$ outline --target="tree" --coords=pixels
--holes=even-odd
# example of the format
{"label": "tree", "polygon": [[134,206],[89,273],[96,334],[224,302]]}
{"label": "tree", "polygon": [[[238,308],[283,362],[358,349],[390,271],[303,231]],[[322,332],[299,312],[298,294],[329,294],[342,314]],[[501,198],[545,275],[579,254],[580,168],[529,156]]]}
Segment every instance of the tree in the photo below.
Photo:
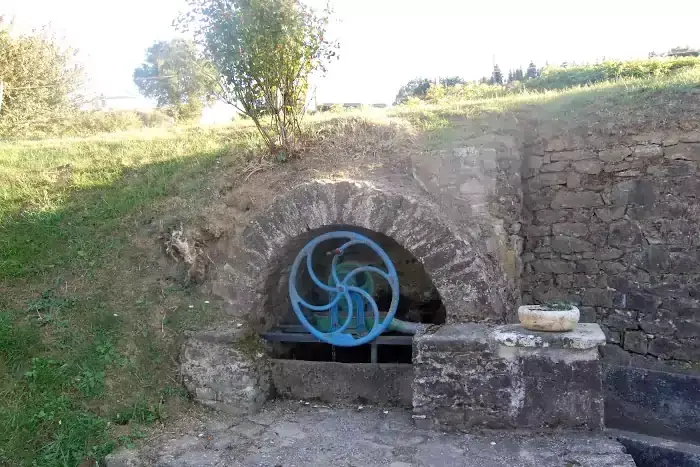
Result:
{"label": "tree", "polygon": [[218,79],[217,96],[235,107],[253,121],[270,150],[276,153],[280,148],[289,156],[295,152],[297,136],[301,133],[301,120],[305,112],[309,76],[316,71],[325,72],[325,66],[336,54],[337,43],[326,41],[324,35],[330,13],[327,9],[323,15],[318,15],[299,0],[187,0],[191,10],[177,20],[180,28],[194,32],[195,41],[204,49],[207,57],[217,71]]}
{"label": "tree", "polygon": [[538,77],[539,76],[539,72],[536,66],[532,60],[528,66],[526,73],[526,79],[533,79]]}
{"label": "tree", "polygon": [[519,66],[514,72],[514,80],[519,81],[523,81],[524,79],[524,75],[523,70],[521,66]]}
{"label": "tree", "polygon": [[75,52],[69,48],[63,48],[58,45],[54,36],[46,28],[34,34],[14,36],[4,27],[0,17],[0,82],[5,83],[0,110],[0,134],[9,136],[22,134],[30,130],[35,132],[46,131],[58,124],[80,106],[78,91],[82,83],[83,74],[82,69],[73,63]]}
{"label": "tree", "polygon": [[439,81],[442,86],[449,87],[455,86],[459,84],[465,84],[465,80],[462,78],[458,76],[453,76],[451,77],[441,77],[440,76]]}
{"label": "tree", "polygon": [[503,84],[503,76],[501,71],[498,65],[496,64],[492,73],[491,82],[490,84],[494,84],[501,85]]}
{"label": "tree", "polygon": [[511,82],[514,81],[514,71],[511,69],[509,69],[507,80],[507,82]]}
{"label": "tree", "polygon": [[411,97],[422,99],[426,97],[427,92],[431,85],[431,80],[424,78],[414,78],[400,88],[396,96],[394,104],[396,105],[404,103]]}
{"label": "tree", "polygon": [[168,108],[170,115],[180,121],[194,120],[200,117],[205,104],[209,103],[214,94],[214,90],[216,73],[210,63],[200,57],[194,42],[181,39],[175,39],[168,42],[162,41],[155,42],[147,51],[144,63],[133,72],[133,79],[140,92],[146,97],[155,99],[158,107]]}

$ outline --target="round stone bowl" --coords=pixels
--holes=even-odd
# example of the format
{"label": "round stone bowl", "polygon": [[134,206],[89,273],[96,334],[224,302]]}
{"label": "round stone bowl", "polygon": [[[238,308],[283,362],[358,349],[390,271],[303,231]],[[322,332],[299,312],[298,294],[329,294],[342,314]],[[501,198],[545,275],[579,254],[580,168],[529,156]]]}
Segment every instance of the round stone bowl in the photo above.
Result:
{"label": "round stone bowl", "polygon": [[580,314],[579,310],[576,306],[570,305],[568,309],[553,309],[544,305],[524,305],[519,307],[518,311],[518,315],[521,325],[527,329],[535,331],[561,332],[570,331],[575,328],[580,318]]}

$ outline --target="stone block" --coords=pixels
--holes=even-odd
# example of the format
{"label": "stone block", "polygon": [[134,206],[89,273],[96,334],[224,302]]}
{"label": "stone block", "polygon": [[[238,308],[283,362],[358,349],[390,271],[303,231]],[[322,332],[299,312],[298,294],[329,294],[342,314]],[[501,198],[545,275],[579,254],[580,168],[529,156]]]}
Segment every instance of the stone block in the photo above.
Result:
{"label": "stone block", "polygon": [[594,245],[587,241],[579,238],[560,235],[552,236],[551,244],[553,251],[566,254],[578,252],[591,251],[595,249]]}
{"label": "stone block", "polygon": [[547,236],[551,235],[551,225],[533,225],[525,228],[525,236],[530,237],[538,237]]}
{"label": "stone block", "polygon": [[550,224],[561,221],[566,218],[566,213],[558,210],[543,209],[535,212],[535,217],[537,221],[541,224]]}
{"label": "stone block", "polygon": [[638,145],[633,147],[633,155],[639,157],[655,157],[664,155],[664,147],[657,145]]}
{"label": "stone block", "polygon": [[626,206],[619,206],[617,207],[596,209],[595,212],[596,217],[601,221],[605,223],[609,223],[615,220],[620,219],[625,216]]}
{"label": "stone block", "polygon": [[584,291],[582,298],[582,305],[592,306],[611,307],[613,304],[613,296],[612,291],[606,289],[592,288]]}
{"label": "stone block", "polygon": [[576,272],[590,274],[597,274],[600,270],[600,265],[599,261],[591,259],[582,259],[577,261],[576,262]]}
{"label": "stone block", "polygon": [[639,170],[623,170],[625,171],[621,171],[614,174],[617,177],[627,177],[631,178],[634,177],[638,177],[643,173]]}
{"label": "stone block", "polygon": [[513,425],[513,421],[506,417],[512,394],[512,375],[507,362],[501,359],[492,351],[489,339],[489,328],[482,325],[466,324],[434,327],[415,337],[413,362],[414,366],[413,405],[414,417],[424,420],[424,425],[446,429],[468,429],[485,427],[506,428]]}
{"label": "stone block", "polygon": [[573,273],[576,269],[574,264],[570,262],[566,261],[550,259],[538,259],[531,263],[533,268],[536,272],[543,273],[565,274],[569,273]]}
{"label": "stone block", "polygon": [[561,172],[565,170],[569,167],[569,161],[560,161],[552,163],[548,164],[545,164],[540,167],[540,172]]}
{"label": "stone block", "polygon": [[637,317],[638,315],[636,311],[630,310],[624,310],[614,309],[609,312],[602,322],[609,328],[617,330],[635,330],[639,328]]}
{"label": "stone block", "polygon": [[329,403],[364,403],[397,405],[411,407],[412,400],[413,366],[409,364],[396,364],[344,363],[280,359],[271,361],[271,373],[276,395],[296,400],[317,400]]}
{"label": "stone block", "polygon": [[673,358],[675,352],[680,349],[681,346],[679,342],[671,338],[662,336],[656,336],[649,342],[648,353],[650,354],[665,359]]}
{"label": "stone block", "polygon": [[136,451],[129,449],[122,448],[106,456],[104,463],[105,467],[145,467],[147,464],[140,461],[138,454]]}
{"label": "stone block", "polygon": [[581,175],[577,173],[572,172],[567,175],[567,180],[566,185],[568,189],[573,189],[577,188],[581,186]]}
{"label": "stone block", "polygon": [[595,251],[594,256],[595,259],[601,261],[606,261],[615,259],[619,258],[623,256],[624,252],[616,248],[611,248],[602,248]]}
{"label": "stone block", "polygon": [[572,168],[577,172],[584,174],[596,175],[600,173],[603,168],[603,163],[598,160],[583,160],[581,161],[576,161],[572,163]]}
{"label": "stone block", "polygon": [[630,180],[615,184],[612,188],[611,195],[611,203],[614,205],[634,204],[645,205],[652,205],[656,199],[656,191],[652,182],[647,180]]}
{"label": "stone block", "polygon": [[542,430],[565,428],[601,429],[603,420],[603,400],[597,347],[605,343],[605,337],[597,324],[579,324],[575,331],[564,333],[540,333],[526,330],[518,325],[509,325],[490,328],[480,325],[452,325],[429,328],[414,339],[414,418],[421,420],[421,425],[446,430],[469,430],[515,428]]}
{"label": "stone block", "polygon": [[697,173],[697,163],[685,161],[679,161],[674,163],[669,163],[661,165],[656,165],[647,167],[646,173],[655,177],[681,177]]}
{"label": "stone block", "polygon": [[680,143],[674,146],[668,147],[665,150],[665,158],[673,160],[677,160],[700,161],[700,144],[692,143]]}
{"label": "stone block", "polygon": [[543,157],[541,156],[528,156],[526,159],[527,168],[535,170],[541,168],[543,164]]}
{"label": "stone block", "polygon": [[598,156],[596,153],[591,151],[578,150],[576,151],[570,151],[552,152],[550,156],[552,162],[563,161],[576,161],[588,159],[594,159]]}
{"label": "stone block", "polygon": [[624,333],[624,342],[623,346],[625,350],[635,353],[642,354],[646,354],[648,349],[647,334],[641,331],[628,331]]}
{"label": "stone block", "polygon": [[558,191],[551,203],[551,209],[597,207],[604,205],[601,197],[598,193],[591,191],[578,192]]}
{"label": "stone block", "polygon": [[623,246],[638,246],[643,244],[643,236],[639,225],[626,220],[620,220],[611,224],[609,228],[608,243],[612,246],[616,247]]}
{"label": "stone block", "polygon": [[620,162],[624,160],[628,156],[632,154],[632,151],[627,147],[619,147],[611,149],[604,150],[599,152],[599,158],[604,162],[609,163]]}
{"label": "stone block", "polygon": [[552,226],[552,233],[555,235],[561,235],[577,237],[581,237],[585,236],[588,232],[588,228],[587,224],[583,223],[557,223]]}
{"label": "stone block", "polygon": [[229,339],[223,339],[217,334],[203,332],[189,338],[183,346],[180,356],[180,369],[185,386],[196,401],[213,408],[231,414],[246,414],[256,412],[268,398],[271,388],[269,367],[262,347],[257,337],[246,335],[242,332],[232,334]]}

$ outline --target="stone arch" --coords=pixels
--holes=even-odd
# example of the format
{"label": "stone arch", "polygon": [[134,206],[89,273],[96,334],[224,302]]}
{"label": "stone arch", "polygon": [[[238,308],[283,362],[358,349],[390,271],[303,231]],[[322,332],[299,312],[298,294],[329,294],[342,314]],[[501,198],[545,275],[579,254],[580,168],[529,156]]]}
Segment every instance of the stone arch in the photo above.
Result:
{"label": "stone arch", "polygon": [[506,287],[495,260],[487,255],[482,243],[459,233],[449,220],[442,216],[438,207],[418,191],[405,188],[388,188],[367,182],[347,181],[316,181],[301,185],[276,199],[269,208],[253,219],[229,248],[229,262],[219,271],[215,280],[214,292],[224,298],[232,315],[245,320],[260,332],[274,323],[265,308],[265,290],[269,290],[268,279],[295,240],[309,231],[332,225],[354,226],[383,234],[393,239],[420,261],[434,284],[446,309],[446,323],[479,322],[504,323],[508,314],[505,303]]}

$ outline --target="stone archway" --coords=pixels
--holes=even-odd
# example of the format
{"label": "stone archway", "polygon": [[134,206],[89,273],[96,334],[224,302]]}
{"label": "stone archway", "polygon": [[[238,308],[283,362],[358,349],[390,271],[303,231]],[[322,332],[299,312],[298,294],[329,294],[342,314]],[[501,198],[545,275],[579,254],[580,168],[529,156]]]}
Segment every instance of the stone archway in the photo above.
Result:
{"label": "stone archway", "polygon": [[477,240],[460,235],[455,227],[446,216],[441,216],[439,207],[417,190],[398,187],[389,188],[367,182],[343,181],[317,181],[301,185],[281,196],[266,210],[252,221],[229,248],[229,261],[217,271],[213,291],[226,300],[231,315],[246,320],[256,331],[262,331],[274,324],[279,317],[265,307],[265,293],[271,273],[288,254],[296,239],[309,231],[332,225],[348,225],[384,234],[397,242],[420,261],[437,289],[445,307],[447,323],[485,322],[490,323],[504,323],[507,317],[506,286],[498,265]]}

